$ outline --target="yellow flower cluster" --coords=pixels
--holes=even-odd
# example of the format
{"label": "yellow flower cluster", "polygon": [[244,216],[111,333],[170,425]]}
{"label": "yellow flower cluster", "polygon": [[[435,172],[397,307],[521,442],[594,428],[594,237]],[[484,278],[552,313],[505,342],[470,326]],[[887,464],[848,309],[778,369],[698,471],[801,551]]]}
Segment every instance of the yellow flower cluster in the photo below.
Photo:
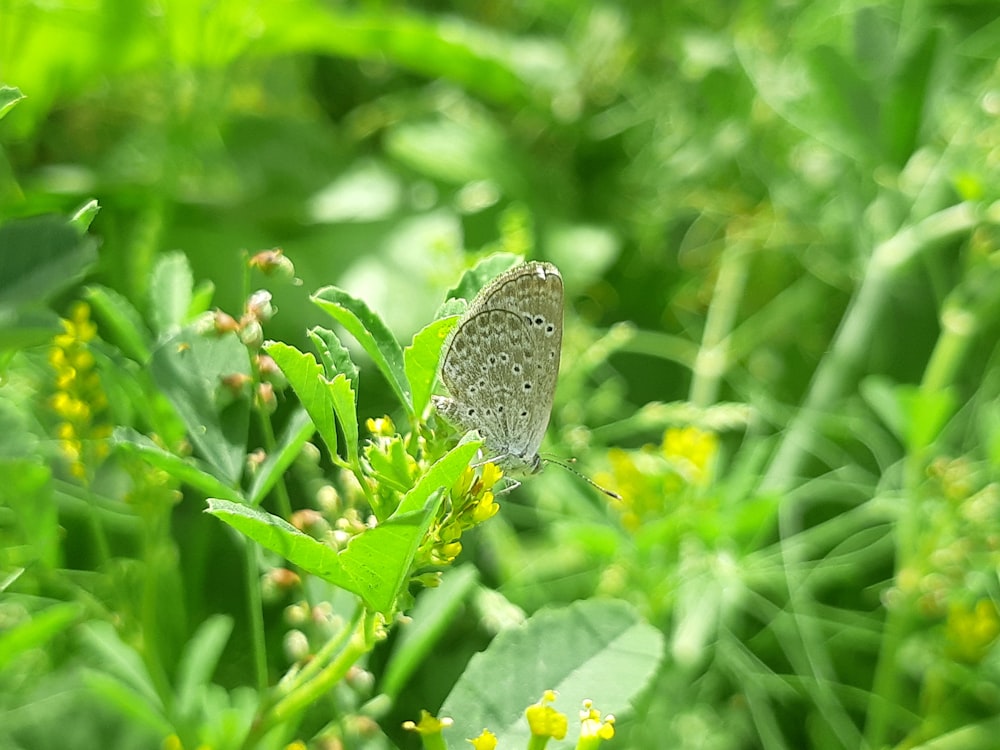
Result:
{"label": "yellow flower cluster", "polygon": [[661,518],[669,509],[665,507],[666,502],[676,503],[679,496],[698,492],[711,485],[714,475],[715,460],[718,453],[718,438],[716,434],[693,426],[680,428],[667,428],[659,446],[649,445],[634,451],[611,449],[608,454],[612,472],[598,476],[598,481],[616,488],[622,496],[619,506],[623,524],[628,529],[634,531],[649,519]]}
{"label": "yellow flower cluster", "polygon": [[[549,739],[561,740],[566,737],[568,730],[568,719],[565,714],[555,709],[552,705],[558,696],[554,690],[546,690],[540,700],[526,709],[525,714],[532,737],[529,747],[544,748]],[[602,719],[590,700],[585,700],[580,714],[581,730],[577,746],[578,750],[597,750],[601,742],[612,739],[614,735],[614,716],[608,715]],[[425,749],[446,747],[441,732],[451,726],[454,722],[448,718],[437,719],[426,711],[422,711],[420,723],[409,721],[403,723],[403,728],[420,734]],[[484,729],[477,738],[467,740],[475,750],[496,750],[498,743],[497,737],[489,729]]]}
{"label": "yellow flower cluster", "polygon": [[[491,518],[500,509],[491,490],[502,477],[502,472],[495,464],[487,463],[478,472],[468,466],[446,496],[437,517],[432,523],[415,561],[415,568],[430,566],[439,567],[451,564],[462,550],[460,538],[464,532]],[[368,419],[366,423],[371,439],[364,449],[364,455],[372,474],[371,487],[372,495],[381,507],[391,512],[430,463],[426,458],[415,458],[407,448],[416,439],[415,454],[426,457],[426,444],[423,437],[398,434],[392,420],[388,416],[376,419]]]}
{"label": "yellow flower cluster", "polygon": [[442,513],[429,530],[428,537],[431,541],[430,560],[434,565],[449,565],[460,553],[462,548],[460,537],[466,531],[489,519],[498,512],[499,506],[491,489],[502,477],[502,471],[494,463],[486,463],[478,474],[473,468],[467,467],[457,483],[451,488]]}
{"label": "yellow flower cluster", "polygon": [[111,424],[102,423],[101,418],[108,404],[89,344],[96,336],[96,327],[90,319],[90,309],[86,303],[78,302],[71,309],[69,317],[61,321],[64,332],[54,337],[48,360],[55,373],[55,391],[49,400],[49,405],[59,419],[56,429],[60,449],[68,461],[70,473],[81,480],[86,476],[88,463],[99,461],[107,455],[108,447],[106,440],[111,434]]}
{"label": "yellow flower cluster", "polygon": [[1000,614],[995,603],[988,599],[979,599],[972,607],[965,603],[955,603],[950,606],[946,621],[945,630],[949,653],[955,660],[970,664],[977,664],[983,659],[1000,634]]}

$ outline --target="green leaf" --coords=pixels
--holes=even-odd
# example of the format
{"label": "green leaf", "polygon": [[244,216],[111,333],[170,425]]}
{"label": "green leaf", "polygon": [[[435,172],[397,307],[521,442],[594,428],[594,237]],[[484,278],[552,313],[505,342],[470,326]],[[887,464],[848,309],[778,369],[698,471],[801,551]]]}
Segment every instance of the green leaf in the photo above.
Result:
{"label": "green leaf", "polygon": [[874,375],[863,379],[859,385],[859,391],[863,399],[879,418],[892,432],[900,442],[905,442],[905,437],[909,428],[908,423],[909,418],[904,409],[898,391],[899,385],[884,376]]}
{"label": "green leaf", "polygon": [[13,519],[4,518],[2,539],[6,554],[0,555],[5,567],[11,565],[30,566],[40,564],[51,570],[62,565],[65,531],[61,528],[57,503],[53,495],[52,471],[48,465],[37,460],[37,450],[24,427],[24,416],[7,410],[0,401],[0,430],[4,431],[0,440],[8,440],[36,453],[29,457],[8,459],[0,458],[0,507],[5,515],[12,512]]}
{"label": "green leaf", "polygon": [[369,606],[379,612],[386,614],[394,609],[397,597],[408,580],[413,559],[441,502],[442,496],[440,491],[426,509],[407,514],[397,514],[379,525],[352,538],[341,555],[344,569],[354,580],[354,593],[359,593]]}
{"label": "green leaf", "polygon": [[104,337],[118,346],[125,355],[142,364],[146,363],[150,356],[150,344],[148,332],[139,313],[129,301],[115,290],[102,286],[94,285],[85,288],[84,295],[99,317],[103,328],[112,334]]}
{"label": "green leaf", "polygon": [[[485,651],[474,656],[437,714],[454,718],[453,737],[475,737],[486,726],[497,735],[500,747],[527,747],[531,735],[524,717],[525,707],[538,701],[546,689],[558,691],[555,709],[574,717],[587,698],[601,714],[623,715],[654,675],[664,654],[663,633],[642,621],[631,605],[619,601],[585,600],[561,609],[541,609],[522,626],[501,632]],[[566,747],[574,747],[580,731],[579,722],[570,721]]]}
{"label": "green leaf", "polygon": [[4,85],[0,87],[0,120],[20,101],[26,98],[18,88]]}
{"label": "green leaf", "polygon": [[[395,436],[388,441],[387,451],[370,444],[365,448],[365,455],[379,484],[383,484],[398,493],[404,493],[411,489],[413,484],[411,470],[412,459],[406,451],[401,437]],[[374,509],[379,517],[378,509]]]}
{"label": "green leaf", "polygon": [[437,320],[426,326],[414,336],[412,344],[404,349],[404,368],[412,391],[413,407],[416,415],[422,416],[428,406],[436,377],[441,349],[449,333],[460,319],[456,316]]}
{"label": "green leaf", "polygon": [[282,371],[319,433],[331,456],[337,456],[338,440],[334,413],[334,396],[331,382],[324,377],[323,370],[311,354],[302,352],[283,342],[268,342],[264,347],[264,351],[271,357]]}
{"label": "green leaf", "polygon": [[493,254],[481,261],[475,266],[465,272],[457,285],[447,293],[446,299],[464,299],[471,301],[484,286],[495,277],[524,261],[523,257],[510,253],[503,252]]}
{"label": "green leaf", "polygon": [[248,494],[250,505],[258,505],[297,457],[306,443],[316,431],[316,427],[306,411],[301,409],[295,411],[289,419],[283,434],[276,447],[267,457],[254,476]]}
{"label": "green leaf", "polygon": [[162,710],[162,704],[147,669],[138,653],[123,642],[111,624],[103,621],[90,621],[82,625],[80,629],[82,643],[88,648],[96,662],[100,664],[102,671],[127,686],[131,695],[142,700],[146,705]]}
{"label": "green leaf", "polygon": [[352,580],[343,570],[338,551],[301,532],[283,519],[258,508],[217,498],[209,498],[206,512],[217,517],[262,546],[278,554],[304,570],[344,589],[352,590]]}
{"label": "green leaf", "polygon": [[216,516],[251,539],[288,560],[302,569],[361,597],[369,608],[388,614],[394,607],[397,595],[408,578],[413,558],[440,501],[440,494],[436,501],[420,511],[393,518],[352,538],[343,551],[337,551],[299,531],[282,519],[255,508],[214,498],[209,499],[208,513]]}
{"label": "green leaf", "polygon": [[164,449],[145,436],[128,427],[117,427],[112,437],[112,444],[120,450],[139,456],[149,464],[166,472],[175,478],[207,495],[221,497],[240,502],[243,498],[238,490],[221,481],[195,458],[178,456]]}
{"label": "green leaf", "polygon": [[315,327],[307,333],[319,353],[327,375],[331,379],[341,373],[347,376],[351,382],[353,391],[358,392],[359,372],[349,353],[334,332],[320,327]]}
{"label": "green leaf", "polygon": [[96,241],[91,237],[82,235],[65,218],[57,216],[43,216],[13,221],[0,226],[0,310],[24,305],[39,306],[60,291],[74,285],[97,260]]}
{"label": "green leaf", "polygon": [[98,698],[120,715],[127,718],[132,724],[148,727],[161,737],[175,733],[175,727],[166,717],[162,706],[148,701],[148,696],[138,693],[132,687],[115,677],[93,669],[87,669],[83,674],[84,683],[88,692]]}
{"label": "green leaf", "polygon": [[169,252],[159,257],[151,273],[149,289],[150,297],[150,311],[154,330],[161,336],[176,334],[188,321],[188,315],[192,300],[193,276],[187,256],[180,252]]}
{"label": "green leaf", "polygon": [[334,410],[341,425],[345,440],[347,456],[352,466],[358,466],[359,451],[358,453],[359,430],[357,414],[357,397],[347,376],[339,373],[330,384],[330,390],[333,401]]}
{"label": "green leaf", "polygon": [[362,301],[331,285],[320,290],[312,298],[313,302],[329,314],[355,338],[380,370],[408,413],[413,414],[412,402],[401,350],[398,343],[383,321]]}
{"label": "green leaf", "polygon": [[451,487],[457,482],[463,472],[482,445],[482,441],[464,438],[459,444],[431,466],[429,470],[419,479],[416,485],[406,494],[395,512],[394,516],[410,513],[424,507],[432,493],[438,489]]}
{"label": "green leaf", "polygon": [[74,212],[70,222],[77,230],[81,235],[85,234],[100,211],[100,206],[97,200],[91,199]]}
{"label": "green leaf", "polygon": [[447,571],[443,576],[440,587],[425,590],[420,595],[410,615],[410,622],[406,627],[400,629],[384,673],[380,688],[382,693],[395,698],[460,612],[467,606],[468,600],[478,583],[478,572],[473,565],[464,565]]}
{"label": "green leaf", "polygon": [[916,150],[923,130],[925,115],[928,111],[928,99],[933,96],[933,77],[938,69],[939,59],[938,51],[943,31],[935,27],[926,29],[920,42],[895,61],[898,72],[890,83],[888,95],[882,105],[881,131],[888,159],[898,168],[903,167]]}
{"label": "green leaf", "polygon": [[391,12],[360,12],[356,9],[342,10],[329,6],[300,5],[295,14],[281,13],[278,5],[268,19],[267,43],[286,54],[293,49],[310,55],[319,53],[356,60],[378,59],[404,70],[410,70],[429,80],[446,80],[489,100],[520,108],[536,95],[535,88],[542,88],[547,102],[559,89],[558,83],[568,88],[561,54],[564,50],[559,42],[544,46],[546,53],[539,55],[541,40],[535,37],[523,43],[516,35],[499,35],[496,30],[461,19],[441,18],[395,9]]}
{"label": "green leaf", "polygon": [[0,307],[0,350],[20,350],[49,343],[54,336],[63,331],[58,316],[48,310],[33,310],[17,311]]}
{"label": "green leaf", "polygon": [[176,699],[175,709],[180,716],[191,720],[200,709],[200,700],[203,694],[203,689],[211,680],[233,628],[233,618],[223,615],[213,615],[199,625],[197,630],[185,647],[178,664],[175,695]]}
{"label": "green leaf", "polygon": [[21,654],[33,649],[43,649],[54,638],[65,631],[83,616],[83,607],[77,603],[60,603],[34,614],[27,620],[11,628],[0,631],[0,670],[2,670]]}
{"label": "green leaf", "polygon": [[192,291],[191,301],[187,313],[189,320],[193,320],[210,308],[216,289],[215,284],[211,281],[206,279],[196,283]]}
{"label": "green leaf", "polygon": [[153,352],[150,370],[157,385],[171,402],[185,424],[191,441],[219,478],[235,487],[239,485],[244,466],[249,415],[249,398],[235,398],[223,383],[223,378],[234,375],[251,375],[248,351],[234,334],[217,337],[202,336],[187,329],[169,339]]}

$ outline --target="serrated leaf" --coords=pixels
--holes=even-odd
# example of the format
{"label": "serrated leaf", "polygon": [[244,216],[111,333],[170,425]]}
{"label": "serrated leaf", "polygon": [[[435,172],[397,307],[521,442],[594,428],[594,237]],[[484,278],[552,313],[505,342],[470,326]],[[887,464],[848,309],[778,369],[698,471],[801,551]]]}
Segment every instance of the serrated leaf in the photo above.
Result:
{"label": "serrated leaf", "polygon": [[249,398],[232,396],[223,383],[224,378],[237,375],[251,375],[248,351],[234,334],[215,337],[205,336],[186,330],[167,340],[153,352],[150,362],[150,371],[158,387],[172,404],[186,426],[189,438],[217,476],[234,487],[239,486],[244,466],[249,415]]}
{"label": "serrated leaf", "polygon": [[85,287],[84,296],[94,309],[101,321],[103,327],[109,330],[111,335],[104,338],[116,344],[126,356],[140,363],[148,362],[150,354],[150,344],[148,334],[139,313],[129,301],[115,290],[97,285]]}
{"label": "serrated leaf", "polygon": [[0,226],[0,308],[16,308],[22,305],[39,306],[58,292],[75,284],[97,260],[97,242],[91,237],[82,234],[62,216],[40,216],[8,222]]}
{"label": "serrated leaf", "polygon": [[283,342],[268,342],[263,349],[275,362],[282,371],[319,433],[332,457],[337,456],[338,440],[334,413],[334,399],[331,382],[324,376],[324,371],[311,354],[302,352]]}
{"label": "serrated leaf", "polygon": [[248,494],[250,505],[258,505],[297,457],[305,444],[316,431],[316,426],[304,409],[298,409],[290,417],[282,436],[275,447],[269,454],[254,476]]}
{"label": "serrated leaf", "polygon": [[414,557],[440,504],[443,494],[439,492],[427,508],[407,514],[397,514],[375,527],[352,538],[341,555],[345,571],[351,576],[360,595],[376,611],[386,614],[392,611],[402,587],[406,584]]}
{"label": "serrated leaf", "polygon": [[405,370],[402,351],[397,341],[383,321],[361,300],[336,287],[329,286],[319,290],[312,298],[315,304],[329,314],[355,338],[380,370],[408,413],[413,413],[410,389]]}
{"label": "serrated leaf", "polygon": [[356,394],[352,387],[351,382],[345,374],[338,374],[329,385],[334,409],[344,434],[347,457],[352,466],[357,466],[359,456],[358,449],[359,433]]}
{"label": "serrated leaf", "polygon": [[404,367],[411,388],[414,412],[421,417],[428,406],[436,377],[442,347],[449,333],[460,319],[456,316],[436,320],[415,334],[411,345],[404,349]]}
{"label": "serrated leaf", "polygon": [[346,575],[341,564],[338,551],[301,532],[279,517],[257,508],[217,498],[209,498],[206,512],[217,517],[262,546],[280,555],[301,568],[329,582],[351,591],[353,581]]}
{"label": "serrated leaf", "polygon": [[112,445],[119,449],[141,457],[149,464],[166,472],[175,478],[207,495],[221,497],[240,502],[243,498],[239,491],[223,482],[208,470],[201,462],[194,458],[178,456],[164,449],[145,436],[128,427],[117,427],[112,437]]}
{"label": "serrated leaf", "polygon": [[[631,606],[621,601],[585,600],[562,609],[544,609],[535,614],[523,626],[502,631],[484,652],[474,656],[437,714],[454,718],[454,725],[448,733],[453,737],[474,737],[486,726],[498,737],[500,747],[527,747],[531,736],[524,715],[525,707],[538,701],[545,690],[553,689],[558,693],[555,709],[574,716],[587,698],[602,715],[609,713],[621,716],[653,677],[665,652],[662,632],[642,621]],[[581,727],[578,722],[570,721],[566,747],[574,747]]]}
{"label": "serrated leaf", "polygon": [[159,256],[151,274],[149,287],[150,299],[150,309],[154,330],[161,336],[172,335],[178,332],[187,322],[192,299],[193,274],[187,258],[182,252],[170,252]]}
{"label": "serrated leaf", "polygon": [[255,508],[214,498],[210,499],[208,511],[262,546],[284,557],[304,570],[361,597],[370,608],[386,614],[392,611],[398,594],[407,579],[414,556],[440,500],[440,496],[427,509],[394,518],[352,537],[343,551],[337,551],[299,531],[282,519]]}
{"label": "serrated leaf", "polygon": [[350,356],[350,352],[343,345],[334,332],[320,327],[315,327],[307,333],[316,348],[326,371],[327,377],[331,379],[338,374],[345,374],[351,382],[353,390],[358,393],[359,370]]}

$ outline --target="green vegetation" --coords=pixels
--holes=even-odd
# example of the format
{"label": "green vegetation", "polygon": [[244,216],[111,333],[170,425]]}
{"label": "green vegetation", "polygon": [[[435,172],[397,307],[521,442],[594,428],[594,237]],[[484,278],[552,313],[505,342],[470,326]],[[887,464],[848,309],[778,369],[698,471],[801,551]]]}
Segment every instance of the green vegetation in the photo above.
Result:
{"label": "green vegetation", "polygon": [[[0,748],[306,749],[489,746],[557,748],[991,750],[1000,729],[1000,84],[1000,3],[567,3],[339,4],[308,0],[249,3],[0,0]],[[567,297],[562,373],[544,450],[623,495],[618,502],[555,466],[512,490],[473,436],[456,435],[430,408],[441,345],[468,301],[486,281],[525,257],[549,259],[563,271]]]}

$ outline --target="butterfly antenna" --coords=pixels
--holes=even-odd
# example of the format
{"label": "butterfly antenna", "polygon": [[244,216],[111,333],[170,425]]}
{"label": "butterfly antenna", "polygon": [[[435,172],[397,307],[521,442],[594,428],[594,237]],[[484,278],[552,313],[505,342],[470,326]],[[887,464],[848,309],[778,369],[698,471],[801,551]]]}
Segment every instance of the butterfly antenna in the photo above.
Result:
{"label": "butterfly antenna", "polygon": [[[609,497],[622,501],[623,497],[619,494],[602,486],[589,477],[575,469],[566,462],[551,458],[542,458],[544,462],[558,465],[579,477],[596,489]],[[571,462],[577,459],[570,459]]]}

